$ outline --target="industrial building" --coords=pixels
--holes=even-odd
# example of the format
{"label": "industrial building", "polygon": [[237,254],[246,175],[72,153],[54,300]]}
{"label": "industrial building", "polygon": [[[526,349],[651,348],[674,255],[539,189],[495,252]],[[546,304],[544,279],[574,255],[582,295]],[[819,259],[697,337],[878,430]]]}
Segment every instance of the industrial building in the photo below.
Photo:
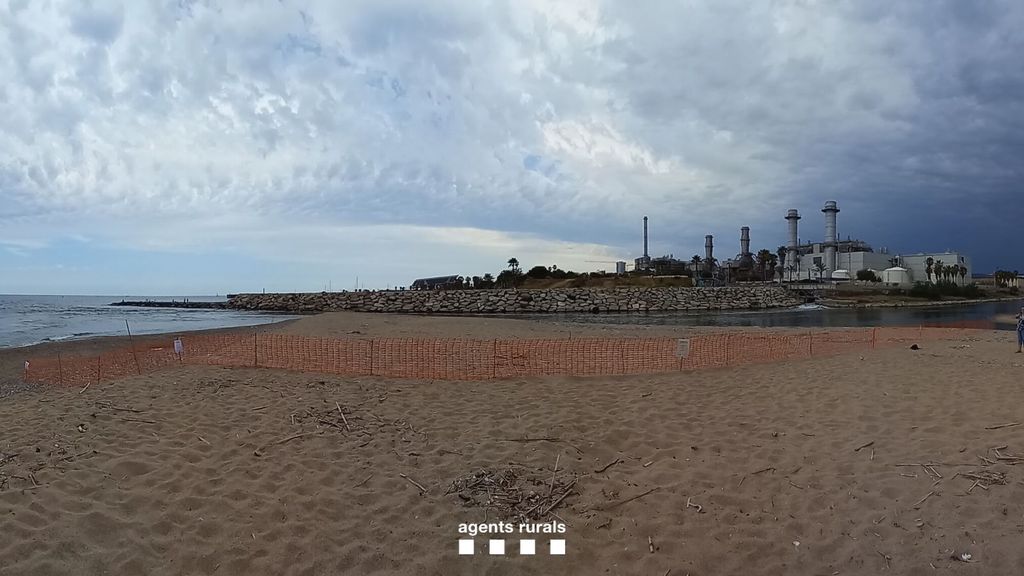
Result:
{"label": "industrial building", "polygon": [[[699,264],[676,259],[671,255],[654,258],[649,255],[648,216],[643,217],[643,255],[635,260],[635,270],[664,275],[687,274],[714,283],[754,280],[779,280],[790,282],[811,281],[855,281],[859,271],[871,270],[888,286],[910,287],[915,282],[946,280],[961,284],[970,282],[972,270],[969,256],[955,251],[903,255],[893,254],[884,246],[877,250],[865,241],[848,237],[844,241],[838,236],[837,217],[841,209],[836,201],[828,200],[820,211],[824,214],[824,234],[821,242],[800,242],[799,223],[801,217],[797,209],[789,209],[786,215],[788,233],[787,244],[774,253],[777,266],[767,271],[759,271],[756,256],[751,249],[750,228],[744,225],[740,230],[740,252],[734,257],[719,264],[714,257],[714,240],[712,235],[705,236],[705,255]],[[930,272],[929,267],[957,265],[959,273],[952,277],[942,277]],[[616,271],[621,274],[624,266],[617,265]]]}
{"label": "industrial building", "polygon": [[971,273],[970,258],[963,254],[953,251],[904,255],[893,255],[885,246],[876,252],[866,241],[852,239],[837,240],[837,215],[840,211],[836,201],[826,201],[821,211],[825,214],[825,234],[822,242],[799,244],[798,222],[801,218],[796,209],[790,209],[785,218],[788,224],[788,240],[785,258],[783,262],[784,279],[788,281],[813,280],[817,279],[841,281],[855,279],[857,271],[872,270],[888,285],[905,287],[917,282],[934,281],[944,279],[929,273],[929,260],[932,267],[954,265],[966,269],[964,273],[947,279],[959,284],[967,282]]}
{"label": "industrial building", "polygon": [[657,275],[680,275],[686,273],[689,268],[689,262],[676,259],[671,254],[664,256],[653,258],[649,255],[648,216],[643,216],[643,256],[635,259],[634,264],[634,270],[650,272]]}
{"label": "industrial building", "polygon": [[[947,280],[959,284],[972,283],[972,270],[970,258],[966,255],[953,251],[947,251],[939,253],[927,253],[903,255],[898,256],[897,265],[908,270],[913,282],[921,282]],[[954,265],[961,269],[961,273],[957,274],[955,278],[944,278],[941,273],[936,274],[935,269],[939,267],[944,267]],[[929,277],[929,260],[931,259],[932,273]]]}
{"label": "industrial building", "polygon": [[410,287],[411,290],[435,290],[458,289],[464,287],[464,277],[456,275],[446,276],[418,279],[414,280]]}

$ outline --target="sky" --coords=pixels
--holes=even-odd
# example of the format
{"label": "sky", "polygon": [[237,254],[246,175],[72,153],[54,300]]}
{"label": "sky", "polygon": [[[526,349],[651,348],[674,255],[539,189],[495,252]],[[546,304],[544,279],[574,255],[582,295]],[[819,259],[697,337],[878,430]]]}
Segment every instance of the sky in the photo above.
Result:
{"label": "sky", "polygon": [[632,260],[642,252],[641,220],[649,215],[652,255],[703,256],[704,235],[713,234],[718,258],[739,252],[739,227],[750,226],[753,249],[775,249],[786,241],[786,209],[801,210],[801,240],[822,240],[826,199],[839,202],[838,232],[899,253],[960,250],[972,257],[974,270],[1024,269],[1024,64],[1024,4],[1018,0],[796,0],[614,1],[592,0],[328,0],[172,1],[0,0],[0,293],[129,294],[217,294],[252,291],[309,291],[404,286],[423,276],[497,274],[513,256],[525,267],[540,265],[579,270],[614,269],[614,260]]}

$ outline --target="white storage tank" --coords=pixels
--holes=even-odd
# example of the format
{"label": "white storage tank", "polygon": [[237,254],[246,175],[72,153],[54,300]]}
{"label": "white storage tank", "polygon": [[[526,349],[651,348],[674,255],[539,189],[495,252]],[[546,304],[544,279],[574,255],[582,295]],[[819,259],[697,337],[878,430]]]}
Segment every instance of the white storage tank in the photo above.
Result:
{"label": "white storage tank", "polygon": [[897,266],[882,271],[881,276],[882,282],[888,286],[909,287],[914,283],[910,272],[908,269]]}
{"label": "white storage tank", "polygon": [[851,276],[849,270],[842,269],[838,269],[831,273],[831,279],[834,281],[838,281],[847,282],[851,280]]}

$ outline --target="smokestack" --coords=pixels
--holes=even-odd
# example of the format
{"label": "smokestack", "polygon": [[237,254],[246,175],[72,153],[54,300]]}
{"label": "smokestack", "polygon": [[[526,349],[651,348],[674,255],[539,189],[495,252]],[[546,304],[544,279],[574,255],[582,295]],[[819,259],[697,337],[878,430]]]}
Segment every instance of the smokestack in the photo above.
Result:
{"label": "smokestack", "polygon": [[706,235],[705,250],[706,253],[705,260],[708,264],[709,268],[713,257],[713,235]]}
{"label": "smokestack", "polygon": [[750,255],[750,244],[749,227],[745,226],[741,228],[741,255]]}
{"label": "smokestack", "polygon": [[644,215],[643,220],[643,256],[645,259],[649,257],[648,250],[648,217]]}
{"label": "smokestack", "polygon": [[786,218],[788,225],[788,231],[789,235],[785,260],[787,267],[795,267],[799,264],[797,263],[798,251],[798,220],[801,218],[796,209],[789,209]]}
{"label": "smokestack", "polygon": [[822,211],[825,215],[826,219],[825,224],[825,240],[824,244],[825,254],[825,264],[830,278],[831,273],[836,270],[836,250],[837,246],[836,227],[836,215],[839,211],[836,201],[831,200],[826,202]]}

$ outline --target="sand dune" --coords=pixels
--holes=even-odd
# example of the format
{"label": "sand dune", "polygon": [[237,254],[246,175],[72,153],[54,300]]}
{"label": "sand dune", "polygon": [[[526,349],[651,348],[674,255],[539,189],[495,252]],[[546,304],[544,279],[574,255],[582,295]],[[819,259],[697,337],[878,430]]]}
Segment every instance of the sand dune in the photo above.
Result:
{"label": "sand dune", "polygon": [[[0,483],[0,574],[879,574],[1008,574],[1024,572],[1024,468],[995,457],[1024,454],[1024,424],[986,429],[1024,421],[1023,360],[1013,354],[1012,333],[984,332],[964,342],[928,343],[921,351],[889,350],[860,355],[653,377],[532,379],[468,383],[355,379],[267,370],[188,367],[90,387],[87,391],[45,388],[0,398]],[[560,482],[577,476],[575,490],[552,512],[567,522],[566,557],[548,555],[545,536],[538,536],[536,556],[519,556],[513,537],[503,557],[488,556],[481,536],[474,556],[457,555],[458,524],[495,520],[494,514],[445,492],[452,481],[475,470],[513,468],[547,479],[558,459]],[[394,318],[392,328],[370,325],[350,329],[376,332],[428,330]],[[1005,474],[1005,483],[979,487],[962,474]],[[338,333],[347,329],[328,317],[306,323],[325,323]],[[971,553],[972,564],[951,559],[952,553]],[[516,442],[509,439],[543,438],[559,441]],[[469,330],[501,330],[498,323]],[[939,463],[931,470],[907,463]]]}

